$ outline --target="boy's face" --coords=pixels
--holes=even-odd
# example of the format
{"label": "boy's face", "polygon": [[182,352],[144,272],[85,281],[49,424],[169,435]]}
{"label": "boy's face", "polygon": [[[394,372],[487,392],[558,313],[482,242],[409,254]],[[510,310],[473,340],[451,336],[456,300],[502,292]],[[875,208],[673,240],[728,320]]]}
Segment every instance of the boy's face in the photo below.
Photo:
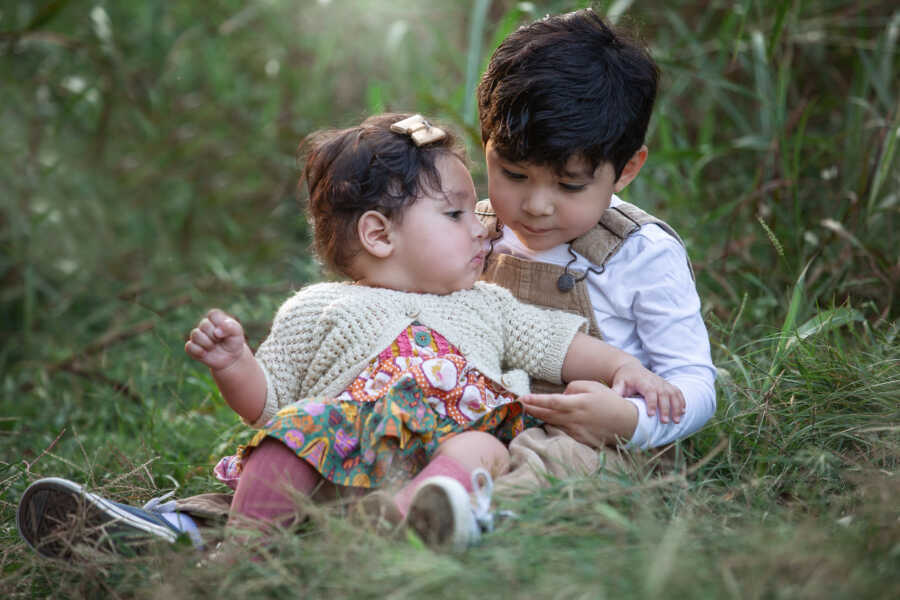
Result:
{"label": "boy's face", "polygon": [[505,160],[494,149],[489,140],[485,147],[488,177],[489,196],[494,209],[504,226],[509,227],[526,247],[535,251],[543,251],[571,241],[585,233],[598,223],[601,215],[609,206],[612,194],[621,190],[636,176],[646,157],[646,147],[639,150],[624,169],[622,175],[616,181],[613,165],[604,162],[592,171],[586,159],[575,156],[569,159],[563,172],[558,174],[553,168],[529,163],[516,163]]}

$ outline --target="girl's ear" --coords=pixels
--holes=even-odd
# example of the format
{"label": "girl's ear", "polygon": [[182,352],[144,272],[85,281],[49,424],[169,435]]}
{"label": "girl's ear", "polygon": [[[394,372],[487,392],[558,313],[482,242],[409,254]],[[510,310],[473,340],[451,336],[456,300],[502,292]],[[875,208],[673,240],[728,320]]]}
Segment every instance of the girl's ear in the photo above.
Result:
{"label": "girl's ear", "polygon": [[635,179],[645,162],[648,155],[648,148],[644,144],[629,160],[624,167],[622,172],[614,185],[614,192],[619,193],[629,184]]}
{"label": "girl's ear", "polygon": [[377,258],[387,258],[393,252],[392,235],[392,222],[386,216],[375,210],[370,210],[361,215],[358,221],[357,230],[360,244],[364,251]]}

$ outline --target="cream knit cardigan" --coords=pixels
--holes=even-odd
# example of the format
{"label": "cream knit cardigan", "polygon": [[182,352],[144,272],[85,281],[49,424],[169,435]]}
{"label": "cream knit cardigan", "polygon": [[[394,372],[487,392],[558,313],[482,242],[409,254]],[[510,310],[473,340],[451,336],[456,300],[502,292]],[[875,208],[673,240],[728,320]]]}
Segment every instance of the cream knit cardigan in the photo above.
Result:
{"label": "cream knit cardigan", "polygon": [[529,376],[560,383],[563,360],[573,337],[587,322],[580,316],[536,307],[519,302],[505,288],[486,282],[476,282],[473,288],[446,295],[421,294],[336,282],[311,285],[299,291],[279,308],[269,334],[255,354],[266,376],[267,394],[263,414],[250,426],[261,427],[285,406],[308,397],[335,397],[345,390],[367,365],[409,325],[416,321],[438,332],[459,349],[469,362],[485,376],[517,395],[529,392]]}

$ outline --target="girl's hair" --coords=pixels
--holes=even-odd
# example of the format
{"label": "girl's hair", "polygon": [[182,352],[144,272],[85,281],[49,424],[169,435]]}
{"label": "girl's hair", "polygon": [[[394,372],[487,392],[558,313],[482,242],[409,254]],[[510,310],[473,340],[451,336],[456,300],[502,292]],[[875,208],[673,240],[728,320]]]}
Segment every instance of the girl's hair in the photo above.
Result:
{"label": "girl's hair", "polygon": [[314,249],[321,261],[329,268],[348,277],[354,277],[349,271],[354,256],[360,251],[356,230],[359,217],[369,210],[375,210],[398,223],[404,212],[424,191],[440,191],[442,187],[439,173],[435,164],[437,157],[447,154],[454,156],[465,162],[465,153],[454,135],[444,125],[445,138],[418,147],[409,135],[391,132],[390,125],[411,116],[407,114],[383,114],[370,117],[357,126],[340,130],[323,130],[312,133],[301,143],[299,153],[305,160],[300,185],[305,181],[308,189],[308,217],[313,229]]}

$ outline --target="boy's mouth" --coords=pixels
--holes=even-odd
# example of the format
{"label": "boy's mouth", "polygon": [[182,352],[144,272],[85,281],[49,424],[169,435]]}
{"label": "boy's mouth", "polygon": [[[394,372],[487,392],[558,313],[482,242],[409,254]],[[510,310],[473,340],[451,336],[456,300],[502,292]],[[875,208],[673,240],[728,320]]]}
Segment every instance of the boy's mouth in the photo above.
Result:
{"label": "boy's mouth", "polygon": [[529,226],[521,222],[520,225],[527,233],[534,235],[542,235],[550,232],[554,229],[550,228],[537,228]]}

